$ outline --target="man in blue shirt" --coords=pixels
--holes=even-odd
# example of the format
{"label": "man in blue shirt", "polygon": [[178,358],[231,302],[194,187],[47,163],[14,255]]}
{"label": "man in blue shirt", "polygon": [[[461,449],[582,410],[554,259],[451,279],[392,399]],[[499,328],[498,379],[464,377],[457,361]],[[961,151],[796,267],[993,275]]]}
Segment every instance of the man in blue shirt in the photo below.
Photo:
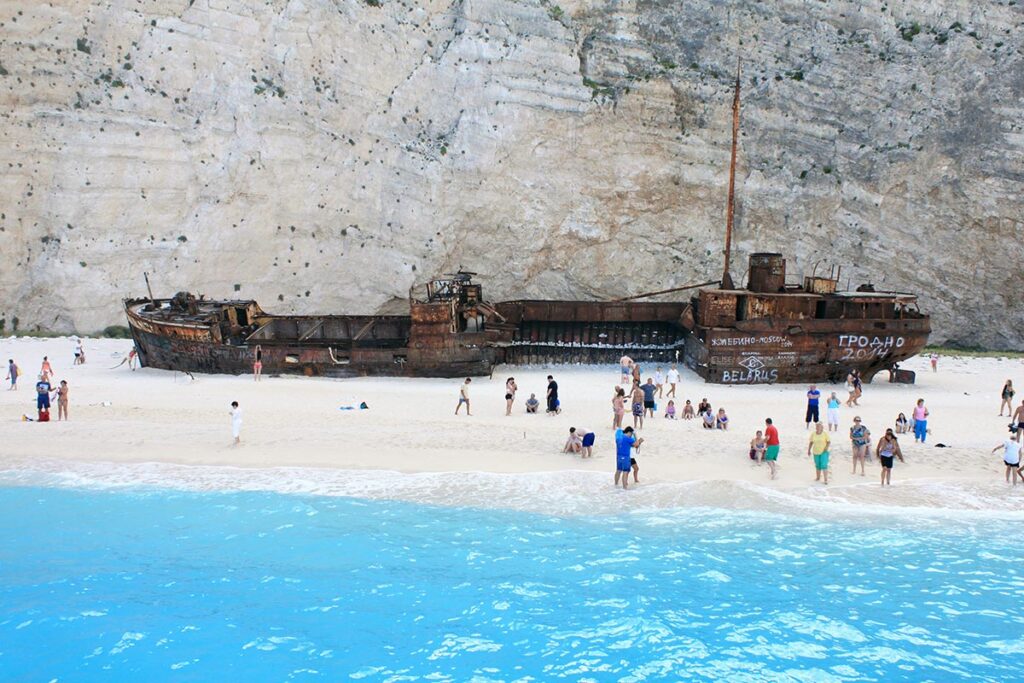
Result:
{"label": "man in blue shirt", "polygon": [[44,408],[49,411],[50,405],[50,399],[51,385],[47,380],[45,375],[41,375],[40,378],[36,385],[37,397],[37,410],[42,411]]}
{"label": "man in blue shirt", "polygon": [[[644,397],[644,414],[649,414],[652,419],[654,418],[655,404],[655,398],[657,387],[652,378],[648,378],[647,383],[641,387]],[[643,428],[643,421],[641,417],[640,427]]]}
{"label": "man in blue shirt", "polygon": [[809,388],[807,394],[808,403],[805,418],[808,430],[812,420],[815,424],[819,422],[819,406],[820,392],[813,383]]}
{"label": "man in blue shirt", "polygon": [[623,430],[617,430],[615,435],[616,447],[616,470],[614,482],[617,487],[621,478],[623,489],[628,488],[628,479],[631,468],[634,475],[634,481],[638,483],[638,474],[639,468],[631,451],[639,448],[645,439],[635,437],[633,428],[628,426]]}

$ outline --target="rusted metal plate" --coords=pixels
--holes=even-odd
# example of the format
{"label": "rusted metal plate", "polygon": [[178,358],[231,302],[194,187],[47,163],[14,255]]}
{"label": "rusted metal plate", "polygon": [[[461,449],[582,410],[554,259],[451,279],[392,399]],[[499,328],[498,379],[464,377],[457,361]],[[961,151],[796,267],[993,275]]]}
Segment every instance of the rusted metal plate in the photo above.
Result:
{"label": "rusted metal plate", "polygon": [[781,254],[773,253],[760,253],[749,256],[749,268],[748,289],[753,292],[773,293],[782,291],[785,285],[786,269],[786,261]]}
{"label": "rusted metal plate", "polygon": [[701,290],[699,294],[698,307],[699,324],[706,327],[723,327],[730,326],[736,321],[738,293],[733,291],[711,290]]}
{"label": "rusted metal plate", "polygon": [[742,297],[744,310],[742,317],[746,320],[765,318],[774,318],[787,320],[813,318],[818,297],[807,295],[772,295],[751,293]]}

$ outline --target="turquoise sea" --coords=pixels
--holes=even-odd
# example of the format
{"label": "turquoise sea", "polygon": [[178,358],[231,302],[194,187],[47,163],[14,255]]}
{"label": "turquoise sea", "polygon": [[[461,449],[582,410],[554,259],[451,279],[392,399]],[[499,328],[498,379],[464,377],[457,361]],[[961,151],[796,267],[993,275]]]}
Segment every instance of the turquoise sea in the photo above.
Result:
{"label": "turquoise sea", "polygon": [[197,491],[124,486],[112,488],[7,484],[0,489],[0,681],[690,681],[881,681],[1024,680],[1024,618],[1020,572],[1024,543],[1014,524],[980,517],[948,524],[881,513],[868,522],[705,507],[681,507],[555,516],[493,507],[448,507],[390,500],[252,491]]}

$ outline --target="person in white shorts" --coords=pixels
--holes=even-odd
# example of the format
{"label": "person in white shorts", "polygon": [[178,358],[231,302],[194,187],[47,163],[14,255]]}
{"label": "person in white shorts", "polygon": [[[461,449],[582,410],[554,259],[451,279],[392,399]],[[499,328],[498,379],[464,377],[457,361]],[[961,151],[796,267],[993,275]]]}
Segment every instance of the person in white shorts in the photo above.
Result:
{"label": "person in white shorts", "polygon": [[[1022,444],[1014,438],[1008,438],[1000,445],[995,447],[992,451],[994,453],[1001,448],[1004,450],[1004,463],[1006,466],[1005,475],[1007,483],[1011,482],[1015,486],[1019,477],[1024,484],[1024,472],[1022,472],[1020,460]],[[1015,434],[1017,430],[1013,429],[1011,433]]]}

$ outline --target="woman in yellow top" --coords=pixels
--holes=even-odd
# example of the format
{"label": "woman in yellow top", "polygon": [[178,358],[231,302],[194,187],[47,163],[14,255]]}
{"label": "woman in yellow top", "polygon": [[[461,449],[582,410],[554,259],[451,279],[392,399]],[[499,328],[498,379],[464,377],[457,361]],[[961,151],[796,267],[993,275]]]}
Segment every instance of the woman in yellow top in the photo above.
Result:
{"label": "woman in yellow top", "polygon": [[830,438],[827,432],[824,432],[823,423],[819,422],[815,425],[815,430],[810,436],[808,447],[808,456],[813,456],[816,473],[815,481],[823,480],[826,486],[828,483],[828,469]]}

